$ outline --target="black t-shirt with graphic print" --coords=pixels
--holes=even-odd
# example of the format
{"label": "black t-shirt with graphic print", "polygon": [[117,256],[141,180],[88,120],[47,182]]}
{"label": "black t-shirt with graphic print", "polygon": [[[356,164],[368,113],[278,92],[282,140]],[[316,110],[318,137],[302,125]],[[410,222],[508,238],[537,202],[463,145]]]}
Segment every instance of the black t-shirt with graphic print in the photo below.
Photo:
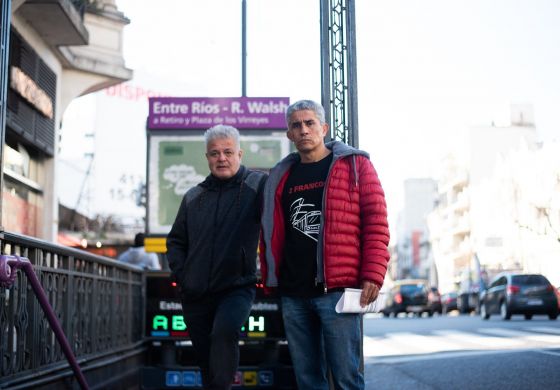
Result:
{"label": "black t-shirt with graphic print", "polygon": [[282,203],[285,220],[285,237],[284,258],[280,266],[279,283],[279,291],[282,295],[298,297],[314,297],[323,293],[322,283],[318,286],[315,281],[317,270],[317,245],[320,224],[322,219],[322,203],[324,186],[332,160],[332,152],[317,163],[297,163],[292,169],[284,187],[282,198]]}

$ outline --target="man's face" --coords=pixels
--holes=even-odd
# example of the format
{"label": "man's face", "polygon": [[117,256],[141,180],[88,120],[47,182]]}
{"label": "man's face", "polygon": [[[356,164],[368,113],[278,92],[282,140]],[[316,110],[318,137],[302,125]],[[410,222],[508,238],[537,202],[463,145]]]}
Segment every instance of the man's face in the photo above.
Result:
{"label": "man's face", "polygon": [[206,156],[211,174],[220,179],[228,179],[234,176],[238,172],[241,163],[242,151],[237,146],[234,139],[230,138],[218,138],[208,142]]}
{"label": "man's face", "polygon": [[324,143],[324,137],[326,136],[328,129],[328,124],[321,124],[320,121],[313,110],[299,110],[301,111],[296,111],[289,117],[287,136],[295,145],[298,151],[304,153],[309,153],[321,148]]}

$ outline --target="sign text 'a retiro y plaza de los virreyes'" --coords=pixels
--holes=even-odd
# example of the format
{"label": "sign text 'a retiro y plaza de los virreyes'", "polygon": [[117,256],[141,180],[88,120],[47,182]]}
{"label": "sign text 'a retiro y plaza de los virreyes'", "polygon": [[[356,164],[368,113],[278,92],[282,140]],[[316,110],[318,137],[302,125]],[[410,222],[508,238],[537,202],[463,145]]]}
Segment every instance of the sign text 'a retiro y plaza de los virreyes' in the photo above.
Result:
{"label": "sign text 'a retiro y plaza de los virreyes'", "polygon": [[289,103],[289,98],[265,97],[252,98],[248,97],[220,98],[166,97],[154,97],[149,99],[149,115],[148,128],[153,129],[204,129],[219,124],[230,125],[242,129],[282,129],[286,128],[285,119],[285,113]]}

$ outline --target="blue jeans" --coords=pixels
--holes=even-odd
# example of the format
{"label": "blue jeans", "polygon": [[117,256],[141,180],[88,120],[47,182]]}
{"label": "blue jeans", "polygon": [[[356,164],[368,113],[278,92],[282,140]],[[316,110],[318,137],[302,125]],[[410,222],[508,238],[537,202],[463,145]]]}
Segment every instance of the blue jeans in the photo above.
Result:
{"label": "blue jeans", "polygon": [[222,293],[206,297],[196,302],[187,302],[183,300],[183,309],[185,321],[195,351],[198,364],[201,370],[203,385],[205,389],[230,389],[239,364],[239,339],[241,327],[248,318],[255,295],[255,286],[251,286],[238,288]]}
{"label": "blue jeans", "polygon": [[356,389],[365,389],[364,376],[360,369],[360,363],[362,352],[361,314],[336,314],[335,307],[343,292],[333,292],[314,298],[304,298],[282,297],[282,310],[284,323],[298,388],[308,390],[314,389],[321,390],[328,390],[327,367],[331,370],[335,388],[347,390]]}

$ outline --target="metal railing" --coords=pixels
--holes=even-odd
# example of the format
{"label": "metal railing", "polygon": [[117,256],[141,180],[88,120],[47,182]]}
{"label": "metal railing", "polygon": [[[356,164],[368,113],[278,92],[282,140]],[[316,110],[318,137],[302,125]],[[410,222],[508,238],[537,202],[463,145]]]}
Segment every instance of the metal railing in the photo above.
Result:
{"label": "metal railing", "polygon": [[0,255],[0,286],[7,288],[12,287],[16,279],[18,270],[22,270],[25,274],[47,318],[48,322],[54,333],[62,349],[67,360],[72,368],[77,379],[82,389],[87,390],[89,387],[77,362],[73,352],[58,320],[35,273],[28,258],[16,256]]}
{"label": "metal railing", "polygon": [[[103,365],[104,359],[113,364],[121,357],[125,359],[132,354],[141,353],[144,324],[144,275],[142,271],[114,260],[24,236],[0,231],[0,254],[25,257],[29,260],[75,356],[86,378]],[[57,341],[55,333],[49,323],[47,315],[43,311],[29,281],[22,272],[18,272],[11,288],[0,287],[0,388],[19,388],[44,386],[64,379],[72,388],[78,385],[67,362],[63,348]],[[95,378],[88,383],[100,383]]]}

